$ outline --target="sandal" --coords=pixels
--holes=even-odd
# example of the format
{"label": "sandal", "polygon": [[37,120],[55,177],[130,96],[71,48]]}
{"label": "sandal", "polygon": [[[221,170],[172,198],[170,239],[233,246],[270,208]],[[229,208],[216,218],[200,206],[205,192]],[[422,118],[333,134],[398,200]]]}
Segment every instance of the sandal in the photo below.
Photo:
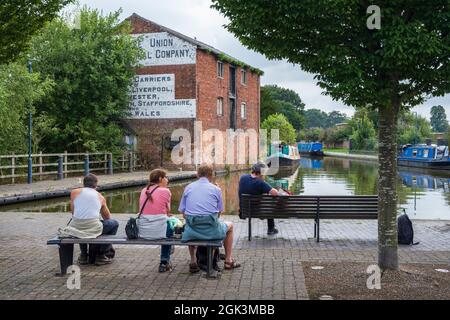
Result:
{"label": "sandal", "polygon": [[225,269],[228,270],[236,268],[238,268],[242,265],[234,260],[230,261],[232,262],[226,262],[225,260],[224,265]]}
{"label": "sandal", "polygon": [[192,273],[196,273],[200,271],[200,269],[197,263],[190,263],[189,266],[189,272]]}

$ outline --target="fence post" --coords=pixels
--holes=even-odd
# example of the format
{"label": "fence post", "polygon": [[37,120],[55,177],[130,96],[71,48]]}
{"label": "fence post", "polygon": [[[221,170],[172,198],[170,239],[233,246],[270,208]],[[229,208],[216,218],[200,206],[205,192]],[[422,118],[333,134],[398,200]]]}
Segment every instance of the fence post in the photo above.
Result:
{"label": "fence post", "polygon": [[109,153],[108,156],[108,172],[111,176],[113,173],[113,158],[112,160],[113,156],[112,153]]}
{"label": "fence post", "polygon": [[87,176],[89,173],[89,154],[87,153],[85,154],[84,165],[84,176]]}
{"label": "fence post", "polygon": [[16,162],[15,153],[13,153],[11,160],[11,167],[12,183],[15,183],[15,166]]}
{"label": "fence post", "polygon": [[32,166],[33,168],[32,160],[32,156],[31,152],[29,152],[28,159],[28,167],[27,180],[28,184],[31,184],[32,182],[33,171]]}
{"label": "fence post", "polygon": [[63,163],[64,159],[62,155],[59,155],[58,158],[58,179],[61,180],[62,180],[64,176],[63,173]]}
{"label": "fence post", "polygon": [[40,151],[39,156],[39,180],[42,180],[42,173],[43,171],[42,167],[43,163],[42,155],[42,151]]}
{"label": "fence post", "polygon": [[63,172],[65,173],[65,177],[67,177],[67,172],[68,170],[67,171],[68,164],[67,166],[68,160],[67,151],[64,151],[64,168]]}
{"label": "fence post", "polygon": [[132,172],[133,170],[133,153],[131,150],[129,153],[129,172]]}

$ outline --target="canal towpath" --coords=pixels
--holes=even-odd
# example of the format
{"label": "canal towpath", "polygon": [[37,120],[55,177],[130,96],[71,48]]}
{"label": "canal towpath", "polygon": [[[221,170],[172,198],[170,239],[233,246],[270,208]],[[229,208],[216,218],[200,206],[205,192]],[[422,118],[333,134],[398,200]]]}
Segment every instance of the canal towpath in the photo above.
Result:
{"label": "canal towpath", "polygon": [[[83,177],[73,177],[60,180],[46,180],[34,182],[31,184],[10,184],[0,185],[0,205],[16,203],[34,200],[53,198],[57,197],[68,196],[73,189],[82,186],[82,181]],[[110,190],[114,189],[144,185],[148,182],[149,171],[135,171],[137,172],[120,173],[109,175],[98,175],[99,183],[98,191]],[[169,181],[176,181],[188,179],[192,179],[196,177],[196,171],[168,171]]]}

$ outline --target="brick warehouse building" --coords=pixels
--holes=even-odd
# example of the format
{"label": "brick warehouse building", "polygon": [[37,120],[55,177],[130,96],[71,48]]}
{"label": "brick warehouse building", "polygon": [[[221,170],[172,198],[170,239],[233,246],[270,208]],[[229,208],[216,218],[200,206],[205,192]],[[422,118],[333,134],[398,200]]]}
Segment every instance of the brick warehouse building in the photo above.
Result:
{"label": "brick warehouse building", "polygon": [[[143,37],[141,44],[147,57],[140,63],[144,66],[137,69],[134,85],[130,93],[132,97],[130,107],[132,116],[126,122],[133,144],[144,166],[148,168],[163,166],[167,168],[182,167],[171,162],[171,149],[169,141],[172,130],[184,127],[194,138],[194,122],[201,121],[203,131],[214,128],[224,132],[228,129],[254,129],[259,134],[260,116],[260,79],[261,71],[243,63],[210,46],[141,17],[135,13],[128,18],[132,27],[132,34]],[[193,169],[194,165],[183,165],[184,169]],[[217,165],[216,169],[223,168],[223,165]]]}

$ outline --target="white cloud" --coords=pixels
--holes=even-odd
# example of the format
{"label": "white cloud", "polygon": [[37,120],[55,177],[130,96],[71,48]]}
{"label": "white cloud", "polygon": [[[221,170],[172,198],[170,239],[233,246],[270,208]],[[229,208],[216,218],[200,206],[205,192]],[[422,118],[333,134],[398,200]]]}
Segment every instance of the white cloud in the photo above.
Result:
{"label": "white cloud", "polygon": [[[216,11],[210,8],[211,1],[207,0],[117,0],[113,1],[103,0],[78,0],[81,6],[86,5],[91,8],[97,8],[106,14],[122,8],[123,12],[120,18],[124,19],[134,12],[143,17],[215,47],[240,60],[262,69],[265,73],[261,80],[262,84],[274,84],[291,89],[297,92],[306,105],[306,109],[316,108],[329,112],[333,110],[338,110],[349,115],[354,114],[354,109],[339,102],[333,101],[330,97],[322,95],[322,89],[317,86],[312,75],[303,71],[297,66],[293,66],[284,61],[269,61],[262,55],[247,49],[232,35],[222,27],[228,21]],[[450,94],[444,97],[430,99],[423,105],[412,110],[429,119],[431,106],[438,104],[444,105],[448,118],[450,118]]]}

